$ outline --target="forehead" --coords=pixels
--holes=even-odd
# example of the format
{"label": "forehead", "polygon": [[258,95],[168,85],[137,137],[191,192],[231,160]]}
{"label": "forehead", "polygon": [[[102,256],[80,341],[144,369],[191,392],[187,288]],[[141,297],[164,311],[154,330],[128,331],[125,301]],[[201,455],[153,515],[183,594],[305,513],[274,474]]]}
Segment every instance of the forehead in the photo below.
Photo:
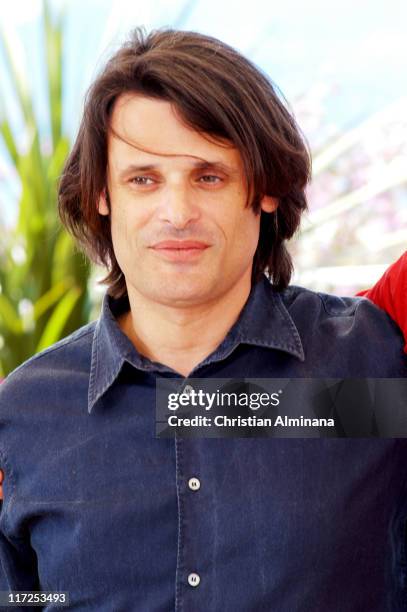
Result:
{"label": "forehead", "polygon": [[124,163],[129,162],[186,161],[196,162],[197,159],[203,161],[215,159],[241,169],[242,165],[240,153],[231,143],[214,141],[185,125],[172,104],[163,100],[158,100],[135,94],[124,94],[116,100],[111,117],[110,125],[111,129],[108,136],[108,146],[109,164],[114,166]]}

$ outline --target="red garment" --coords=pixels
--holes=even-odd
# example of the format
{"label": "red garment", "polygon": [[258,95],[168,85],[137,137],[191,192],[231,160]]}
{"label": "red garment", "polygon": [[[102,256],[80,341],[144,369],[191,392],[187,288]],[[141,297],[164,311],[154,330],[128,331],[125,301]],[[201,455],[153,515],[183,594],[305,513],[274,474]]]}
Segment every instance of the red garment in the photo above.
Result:
{"label": "red garment", "polygon": [[407,353],[407,250],[399,259],[388,268],[380,279],[371,289],[359,292],[357,295],[366,297],[372,301],[378,306],[386,311],[391,317],[396,322],[403,332],[406,343],[403,351]]}

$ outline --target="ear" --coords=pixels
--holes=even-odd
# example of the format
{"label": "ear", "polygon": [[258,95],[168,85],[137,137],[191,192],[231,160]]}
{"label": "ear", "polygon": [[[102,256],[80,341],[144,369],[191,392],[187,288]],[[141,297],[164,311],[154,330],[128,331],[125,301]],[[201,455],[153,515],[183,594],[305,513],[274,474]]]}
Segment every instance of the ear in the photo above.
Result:
{"label": "ear", "polygon": [[270,196],[264,196],[261,200],[261,210],[267,213],[271,213],[275,211],[277,209],[278,205],[278,199]]}
{"label": "ear", "polygon": [[100,195],[97,208],[100,215],[102,215],[106,216],[110,214],[109,208],[107,202],[106,192],[104,189],[103,191]]}

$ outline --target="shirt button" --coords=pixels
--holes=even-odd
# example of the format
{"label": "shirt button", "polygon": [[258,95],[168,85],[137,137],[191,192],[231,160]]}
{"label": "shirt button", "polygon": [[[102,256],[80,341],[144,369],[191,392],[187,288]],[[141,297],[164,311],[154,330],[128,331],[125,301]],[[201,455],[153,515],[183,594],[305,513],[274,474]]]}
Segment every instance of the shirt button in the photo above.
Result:
{"label": "shirt button", "polygon": [[190,385],[186,385],[182,393],[182,394],[189,395],[194,391],[193,387]]}
{"label": "shirt button", "polygon": [[194,477],[193,477],[188,480],[188,485],[191,490],[195,491],[199,490],[200,486],[200,482],[198,478]]}
{"label": "shirt button", "polygon": [[196,573],[190,573],[188,576],[188,581],[189,585],[195,587],[199,585],[200,581],[200,576]]}

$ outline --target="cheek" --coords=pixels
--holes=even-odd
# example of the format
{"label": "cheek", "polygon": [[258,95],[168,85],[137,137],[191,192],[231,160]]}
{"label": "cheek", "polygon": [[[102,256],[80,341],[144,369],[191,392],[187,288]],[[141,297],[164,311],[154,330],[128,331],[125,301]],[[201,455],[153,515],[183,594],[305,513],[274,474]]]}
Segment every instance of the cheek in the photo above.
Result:
{"label": "cheek", "polygon": [[240,246],[245,245],[246,250],[251,252],[254,246],[256,249],[260,230],[260,216],[253,213],[251,209],[245,209],[242,213],[236,220],[234,236],[237,242],[239,242]]}
{"label": "cheek", "polygon": [[250,210],[250,214],[241,220],[237,242],[237,248],[240,260],[246,264],[252,262],[257,248],[260,230],[260,217],[254,215]]}
{"label": "cheek", "polygon": [[116,208],[112,210],[111,223],[111,229],[112,239],[115,251],[119,251],[124,243],[126,243],[128,238],[126,229],[127,225],[125,221],[121,212],[120,208]]}
{"label": "cheek", "polygon": [[244,210],[240,214],[230,215],[222,219],[222,221],[218,220],[218,227],[220,227],[223,235],[223,256],[225,260],[234,261],[236,265],[242,265],[246,266],[253,258],[257,247],[259,237],[260,225],[260,217],[254,215],[251,210]]}
{"label": "cheek", "polygon": [[112,210],[111,225],[111,233],[114,253],[117,261],[123,273],[127,276],[131,265],[131,262],[134,258],[134,247],[132,243],[132,237],[133,233],[130,224],[121,213],[120,209],[116,208],[115,210]]}
{"label": "cheek", "polygon": [[127,205],[125,206],[118,202],[116,206],[112,211],[112,224],[111,226],[112,238],[115,250],[123,251],[123,253],[128,252],[133,249],[137,245],[144,221],[135,214],[135,208]]}

